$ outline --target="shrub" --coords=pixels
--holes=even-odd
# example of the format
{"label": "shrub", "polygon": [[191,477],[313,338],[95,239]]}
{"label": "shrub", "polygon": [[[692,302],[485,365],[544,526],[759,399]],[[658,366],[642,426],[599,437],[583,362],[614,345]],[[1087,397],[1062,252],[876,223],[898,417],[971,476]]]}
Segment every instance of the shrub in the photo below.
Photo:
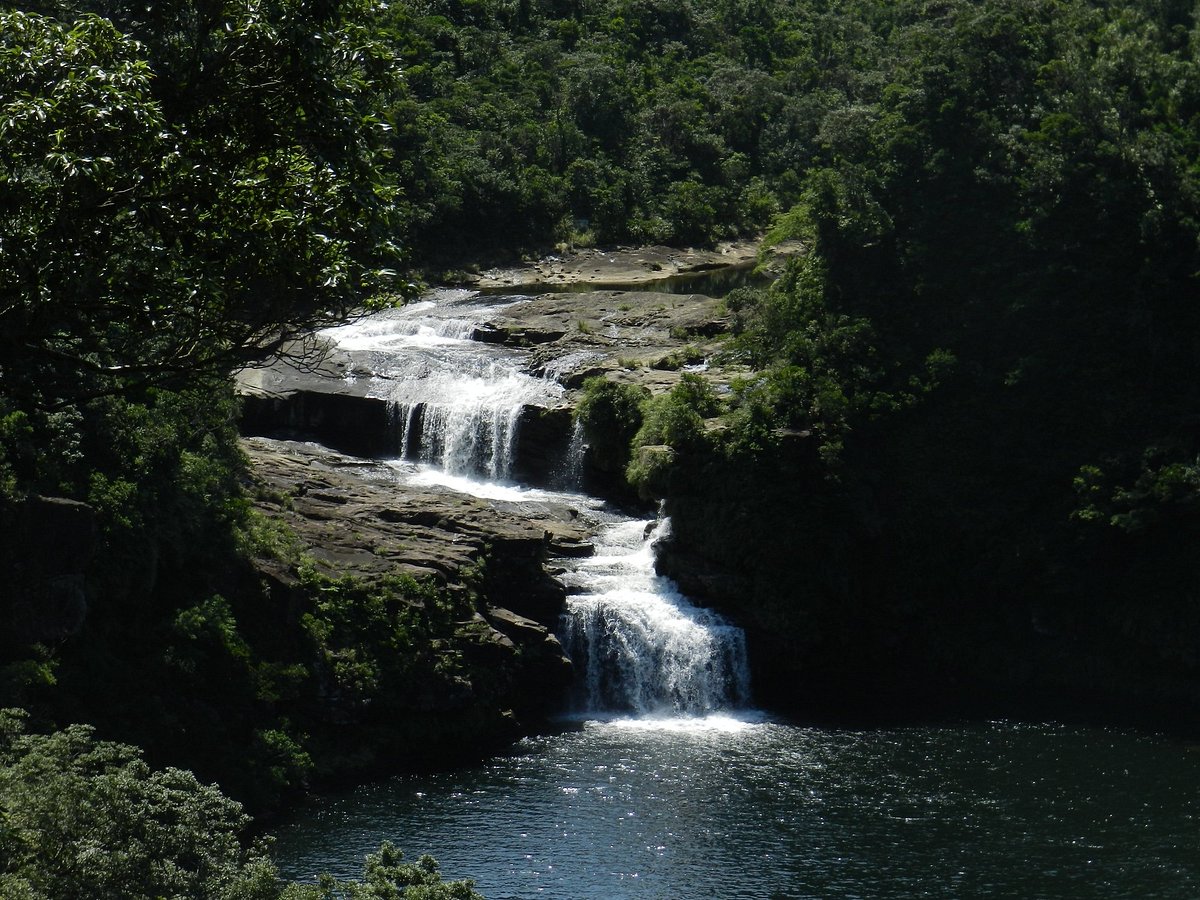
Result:
{"label": "shrub", "polygon": [[589,460],[594,467],[605,472],[622,472],[628,463],[631,441],[642,425],[643,417],[642,408],[649,394],[642,388],[610,381],[598,376],[585,382],[582,396],[575,413],[577,420],[582,424],[589,447]]}

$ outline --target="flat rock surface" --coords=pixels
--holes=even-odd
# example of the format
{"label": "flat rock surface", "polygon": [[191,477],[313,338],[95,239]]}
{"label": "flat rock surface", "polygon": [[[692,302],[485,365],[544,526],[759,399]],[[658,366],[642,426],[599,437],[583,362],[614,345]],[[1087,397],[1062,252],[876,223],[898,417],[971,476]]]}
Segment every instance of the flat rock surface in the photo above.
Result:
{"label": "flat rock surface", "polygon": [[443,584],[461,583],[465,570],[478,564],[486,549],[526,556],[576,555],[586,551],[592,526],[584,512],[562,504],[521,504],[521,509],[432,486],[416,486],[403,483],[390,465],[340,454],[318,445],[249,437],[243,443],[259,488],[259,509],[291,526],[305,552],[330,576],[352,575],[368,579],[390,574],[409,574],[419,579],[430,577]]}
{"label": "flat rock surface", "polygon": [[699,294],[672,294],[643,291],[602,290],[589,292],[549,293],[504,308],[480,327],[482,339],[529,348],[531,371],[555,377],[569,387],[578,387],[585,378],[598,375],[641,384],[656,393],[670,388],[685,371],[704,371],[732,323],[719,300]]}
{"label": "flat rock surface", "polygon": [[283,355],[264,365],[242,369],[234,374],[237,391],[243,395],[270,398],[285,398],[299,391],[305,391],[361,397],[368,396],[371,373],[360,367],[351,354],[339,349],[329,341],[316,335],[312,335],[289,346]]}
{"label": "flat rock surface", "polygon": [[[757,261],[760,245],[757,241],[723,242],[714,249],[676,248],[656,246],[634,248],[584,249],[548,256],[521,267],[488,269],[472,281],[472,286],[483,289],[540,287],[552,291],[554,286],[585,283],[631,289],[668,277],[729,267],[748,266]],[[776,249],[778,255],[789,255],[800,251],[800,244],[791,242]]]}
{"label": "flat rock surface", "polygon": [[[732,322],[721,301],[701,293],[677,293],[653,288],[665,279],[699,273],[715,273],[754,266],[761,256],[758,242],[728,242],[712,250],[657,247],[581,250],[540,260],[518,268],[486,271],[470,284],[474,289],[528,295],[527,301],[497,303],[497,310],[482,322],[474,335],[477,340],[526,352],[528,372],[550,375],[572,388],[593,374],[644,385],[656,393],[675,385],[683,370],[705,370]],[[282,399],[303,392],[357,398],[386,394],[386,359],[372,352],[344,352],[317,335],[291,346],[289,354],[265,367],[243,370],[236,375],[239,392],[252,397]],[[778,269],[787,259],[804,251],[797,241],[772,248],[765,268]],[[708,377],[717,381],[733,373],[711,372]]]}

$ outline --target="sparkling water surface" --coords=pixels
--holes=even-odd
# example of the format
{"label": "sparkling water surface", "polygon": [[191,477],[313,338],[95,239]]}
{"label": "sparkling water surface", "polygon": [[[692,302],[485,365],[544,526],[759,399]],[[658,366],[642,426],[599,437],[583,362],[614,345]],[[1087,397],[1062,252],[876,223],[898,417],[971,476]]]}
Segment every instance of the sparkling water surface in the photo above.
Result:
{"label": "sparkling water surface", "polygon": [[448,877],[472,877],[486,898],[627,898],[1008,897],[1200,897],[1200,753],[1179,742],[1122,732],[998,723],[867,731],[807,729],[745,715],[693,719],[584,721],[521,742],[511,753],[459,772],[397,778],[315,802],[281,828],[277,853],[286,874],[303,879],[324,870],[347,878],[361,873],[363,856],[390,838],[411,857],[431,852]]}

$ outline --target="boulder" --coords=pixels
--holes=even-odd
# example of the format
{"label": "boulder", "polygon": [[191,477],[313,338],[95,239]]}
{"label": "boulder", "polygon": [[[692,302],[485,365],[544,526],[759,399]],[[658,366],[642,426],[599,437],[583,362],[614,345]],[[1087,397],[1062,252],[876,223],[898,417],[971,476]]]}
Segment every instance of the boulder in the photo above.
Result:
{"label": "boulder", "polygon": [[259,508],[267,515],[286,522],[297,537],[301,551],[332,577],[351,575],[368,581],[400,573],[431,579],[455,592],[480,588],[489,604],[511,610],[536,622],[548,633],[556,624],[566,594],[561,584],[548,573],[545,562],[562,547],[582,554],[589,545],[589,526],[569,511],[547,507],[539,516],[509,510],[504,505],[434,487],[409,485],[398,479],[396,466],[354,457],[312,445],[254,437],[243,442],[258,484]]}

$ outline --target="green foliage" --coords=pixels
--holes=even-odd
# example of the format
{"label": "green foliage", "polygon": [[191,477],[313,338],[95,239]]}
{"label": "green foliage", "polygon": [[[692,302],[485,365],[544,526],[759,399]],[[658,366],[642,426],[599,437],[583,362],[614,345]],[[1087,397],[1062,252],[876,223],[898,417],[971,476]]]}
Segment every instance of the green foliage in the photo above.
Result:
{"label": "green foliage", "polygon": [[582,424],[589,447],[589,459],[592,465],[605,472],[622,472],[628,463],[631,441],[642,425],[643,415],[642,407],[647,395],[643,388],[611,381],[598,376],[585,381],[581,397],[576,407],[575,415]]}
{"label": "green foliage", "polygon": [[437,670],[452,666],[453,655],[445,648],[438,654],[437,639],[445,639],[453,632],[454,605],[431,585],[419,583],[409,576],[389,577],[378,583],[368,583],[352,577],[328,578],[308,569],[302,571],[302,581],[314,599],[312,611],[302,617],[301,624],[317,646],[317,651],[341,703],[365,707]]}
{"label": "green foliage", "polygon": [[1094,661],[1139,686],[1195,676],[1194,660],[1165,622],[1194,622],[1198,613],[1195,407],[1200,213],[1196,157],[1195,9],[1185,4],[1058,2],[859,3],[846,0],[814,20],[810,48],[828,48],[826,72],[805,74],[814,90],[788,105],[789,122],[811,142],[790,157],[805,163],[790,211],[779,218],[769,240],[803,238],[811,249],[768,293],[736,292],[725,301],[736,320],[730,358],[754,369],[738,383],[711,452],[692,462],[673,459],[668,500],[679,544],[723,563],[755,586],[730,602],[764,631],[811,635],[804,659],[836,684],[851,643],[880,666],[879,679],[944,667],[987,679],[1015,678],[1013,662],[1041,638],[1031,625],[1049,614],[1075,641],[1065,662],[1043,677],[1076,686]]}
{"label": "green foliage", "polygon": [[721,405],[710,384],[698,375],[684,374],[677,385],[668,392],[653,398],[644,405],[642,425],[633,439],[634,446],[667,445],[675,449],[695,449],[703,437],[703,419],[715,416],[721,409]]}
{"label": "green foliage", "polygon": [[403,863],[403,854],[389,842],[385,842],[376,853],[367,855],[363,881],[359,883],[338,882],[324,876],[317,887],[293,888],[293,892],[285,894],[283,900],[483,900],[482,896],[473,890],[473,883],[469,880],[443,882],[436,860],[427,855],[421,856],[416,863]]}
{"label": "green foliage", "polygon": [[244,520],[240,522],[237,534],[239,550],[244,556],[276,560],[290,566],[298,566],[301,561],[301,548],[295,533],[280,519],[266,515],[254,509],[249,509]]}
{"label": "green foliage", "polygon": [[374,117],[389,58],[347,15],[360,11],[339,3],[307,22],[257,4],[213,10],[212,18],[187,21],[183,8],[163,4],[140,18],[111,21],[65,4],[47,4],[59,20],[18,12],[0,13],[0,82],[7,88],[0,111],[0,200],[7,210],[0,236],[0,355],[7,393],[27,409],[59,409],[97,395],[126,393],[153,383],[184,383],[198,372],[222,374],[239,361],[261,356],[294,332],[343,315],[375,287],[384,257],[390,257],[391,190],[376,164],[382,152],[382,123]]}
{"label": "green foliage", "polygon": [[1144,454],[1131,485],[1116,485],[1098,466],[1083,465],[1073,482],[1081,504],[1072,515],[1080,521],[1108,525],[1129,535],[1140,535],[1152,530],[1200,514],[1200,461],[1196,457],[1186,460],[1172,460],[1169,454],[1158,448],[1150,448]]}
{"label": "green foliage", "polygon": [[3,823],[1,859],[5,876],[33,897],[157,898],[163,896],[204,898],[269,897],[274,895],[254,889],[272,869],[260,850],[243,850],[238,837],[249,821],[237,804],[179,769],[152,770],[133,747],[95,740],[91,728],[79,725],[48,735],[27,735],[11,710],[0,723],[0,808]]}
{"label": "green foliage", "polygon": [[[846,73],[819,65],[814,46],[801,35],[840,28],[845,14],[787,0],[728,13],[696,2],[630,4],[620,0],[574,6],[568,19],[552,4],[521,5],[520,24],[499,8],[483,16],[461,5],[391,5],[386,24],[406,64],[406,93],[395,104],[398,173],[405,186],[414,243],[423,254],[468,255],[482,248],[512,251],[579,237],[604,244],[630,241],[704,244],[766,228],[780,209],[789,208],[798,200],[799,176],[811,162],[823,113],[838,97],[826,84],[842,85]],[[842,51],[851,37],[841,34],[820,49],[823,61]]]}
{"label": "green foliage", "polygon": [[163,897],[218,900],[482,900],[469,881],[443,882],[436,861],[425,855],[415,864],[402,863],[402,855],[388,842],[367,857],[363,881],[340,882],[323,875],[317,885],[283,884],[263,845],[244,846],[242,838],[250,819],[213,785],[202,785],[189,771],[150,768],[134,746],[96,740],[92,728],[78,725],[46,735],[25,733],[22,711],[4,710],[0,712],[0,889],[7,900],[46,900],[69,897],[121,900],[156,900]]}
{"label": "green foliage", "polygon": [[[394,55],[371,28],[373,6],[353,0],[321,4],[162,3],[149,6],[48,0],[0,13],[0,432],[0,499],[42,494],[86,501],[94,517],[96,541],[79,532],[61,552],[81,569],[70,575],[70,599],[87,613],[82,624],[29,647],[6,635],[0,658],[0,689],[9,700],[37,702],[41,716],[68,722],[83,716],[213,772],[242,769],[239,793],[264,803],[302,785],[307,769],[301,734],[271,704],[295,700],[297,658],[267,658],[246,630],[245,597],[256,597],[237,555],[247,509],[229,369],[272,352],[289,335],[335,319],[393,284],[399,221],[393,178],[381,168],[393,149],[390,128],[382,114],[398,86]],[[9,516],[0,519],[0,563],[13,574],[5,602],[35,621],[47,587],[22,571]]]}
{"label": "green foliage", "polygon": [[179,393],[155,390],[136,402],[120,397],[97,398],[85,404],[77,421],[76,432],[81,453],[70,465],[60,462],[53,469],[59,480],[56,490],[86,500],[97,512],[101,530],[101,548],[94,576],[96,587],[115,596],[127,596],[157,587],[161,573],[173,573],[226,556],[233,548],[232,528],[245,517],[246,507],[240,481],[244,466],[233,426],[235,402],[228,384],[205,385]]}
{"label": "green foliage", "polygon": [[55,663],[50,650],[45,644],[36,644],[24,649],[29,658],[17,659],[0,666],[0,695],[14,702],[27,702],[33,697],[56,684]]}
{"label": "green foliage", "polygon": [[671,473],[675,467],[712,451],[713,443],[706,431],[705,420],[717,416],[724,408],[711,385],[699,375],[686,373],[670,391],[652,398],[643,404],[642,424],[632,439],[632,454],[625,470],[625,479],[645,499],[658,499],[669,494]]}
{"label": "green foliage", "polygon": [[[14,411],[0,417],[0,500],[12,499],[17,492],[20,483],[18,472],[24,458],[32,457],[36,451],[30,442],[32,430],[28,423],[28,416],[24,412]],[[0,406],[0,413],[5,409]]]}
{"label": "green foliage", "polygon": [[323,875],[317,885],[291,885],[282,892],[279,900],[482,900],[482,896],[473,890],[473,880],[442,881],[436,861],[424,854],[415,864],[387,862],[400,854],[386,842],[377,854],[368,854],[366,871],[362,882],[339,881]]}

